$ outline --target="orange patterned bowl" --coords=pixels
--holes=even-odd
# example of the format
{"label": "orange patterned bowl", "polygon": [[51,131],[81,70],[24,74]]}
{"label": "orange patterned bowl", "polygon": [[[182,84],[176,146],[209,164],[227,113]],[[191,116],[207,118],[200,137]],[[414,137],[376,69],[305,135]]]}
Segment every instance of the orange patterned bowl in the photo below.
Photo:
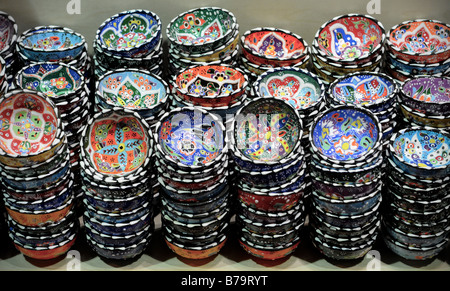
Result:
{"label": "orange patterned bowl", "polygon": [[196,259],[194,260],[205,259],[211,257],[219,253],[219,252],[225,244],[227,240],[227,235],[223,235],[218,238],[218,241],[212,243],[201,247],[193,247],[185,246],[179,243],[174,241],[169,237],[165,236],[165,241],[168,246],[173,252],[182,257],[189,259]]}
{"label": "orange patterned bowl", "polygon": [[254,256],[262,259],[269,260],[275,260],[283,258],[288,256],[292,254],[296,249],[300,243],[300,238],[298,237],[291,242],[284,245],[276,246],[273,247],[269,246],[264,246],[256,245],[250,242],[243,237],[242,236],[239,240],[240,245],[245,251]]}

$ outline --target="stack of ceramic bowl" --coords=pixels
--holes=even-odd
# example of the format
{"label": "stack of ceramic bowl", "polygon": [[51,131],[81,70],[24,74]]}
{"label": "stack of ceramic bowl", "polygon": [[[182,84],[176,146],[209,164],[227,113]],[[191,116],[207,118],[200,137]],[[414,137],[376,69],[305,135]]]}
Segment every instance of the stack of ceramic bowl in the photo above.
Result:
{"label": "stack of ceramic bowl", "polygon": [[231,131],[229,135],[231,143],[231,156],[235,167],[237,195],[236,219],[240,245],[245,251],[254,256],[269,260],[279,259],[290,255],[298,246],[301,239],[300,232],[303,228],[305,215],[306,164],[301,139],[303,131],[302,121],[298,112],[287,101],[270,97],[255,98],[238,111],[231,125]]}
{"label": "stack of ceramic bowl", "polygon": [[124,68],[132,68],[145,70],[157,75],[162,75],[163,52],[161,31],[162,25],[159,16],[149,10],[136,9],[121,12],[110,17],[101,24],[97,31],[93,45],[94,53],[94,63],[95,77],[98,78],[108,71]]}
{"label": "stack of ceramic bowl", "polygon": [[346,14],[334,18],[325,23],[320,27],[315,36],[311,48],[311,52],[312,66],[315,71],[325,82],[330,83],[341,76],[360,71],[380,72],[384,54],[385,31],[383,26],[379,21],[368,15],[352,14]]}
{"label": "stack of ceramic bowl", "polygon": [[82,132],[80,162],[84,196],[84,220],[87,242],[99,256],[111,259],[129,259],[134,258],[142,254],[150,242],[154,229],[152,206],[151,161],[153,154],[153,134],[148,124],[137,113],[121,108],[115,107],[111,109],[105,109],[90,117]]}
{"label": "stack of ceramic bowl", "polygon": [[341,105],[327,110],[318,116],[311,127],[310,132],[311,153],[310,174],[312,183],[311,206],[311,239],[316,248],[328,258],[343,260],[355,259],[364,256],[372,247],[377,237],[380,220],[379,207],[381,203],[383,153],[382,148],[382,130],[378,119],[370,110],[352,105]]}
{"label": "stack of ceramic bowl", "polygon": [[273,68],[286,67],[294,67],[304,69],[308,69],[310,57],[308,44],[302,37],[292,32],[277,28],[264,27],[260,27],[246,31],[241,38],[241,54],[240,59],[242,68],[249,76],[251,82],[255,81],[260,75]]}
{"label": "stack of ceramic bowl", "polygon": [[18,36],[18,27],[13,17],[5,12],[1,11],[0,12],[0,64],[2,67],[0,70],[5,72],[4,76],[0,76],[0,98],[7,89],[12,82],[17,69],[17,64],[16,43]]}
{"label": "stack of ceramic bowl", "polygon": [[387,53],[385,67],[386,72],[398,80],[402,82],[409,78],[413,78],[420,75],[434,76],[437,77],[448,76],[450,73],[450,50],[449,46],[450,38],[450,25],[434,20],[427,20],[419,19],[404,22],[394,26],[390,30],[386,41]]}
{"label": "stack of ceramic bowl", "polygon": [[239,54],[239,26],[234,15],[228,10],[216,7],[202,7],[189,10],[180,14],[171,20],[166,30],[166,34],[169,42],[168,67],[167,73],[169,77],[173,77],[181,71],[193,66],[208,65],[218,65],[222,64],[235,65]]}
{"label": "stack of ceramic bowl", "polygon": [[356,72],[337,79],[330,84],[326,100],[329,107],[349,104],[359,106],[368,109],[376,115],[381,124],[382,132],[382,139],[385,145],[393,133],[396,129],[397,125],[397,100],[399,89],[396,81],[391,77],[383,73],[365,72]]}
{"label": "stack of ceramic bowl", "polygon": [[392,136],[387,152],[388,160],[388,173],[386,197],[386,203],[383,210],[383,239],[389,249],[399,256],[409,260],[426,260],[436,257],[448,244],[448,237],[450,229],[450,159],[448,153],[450,146],[450,135],[447,131],[424,127],[412,127],[400,130]]}
{"label": "stack of ceramic bowl", "polygon": [[159,76],[141,69],[128,68],[123,68],[107,72],[101,76],[96,83],[95,96],[95,110],[108,109],[115,107],[122,107],[138,113],[151,127],[155,126],[159,119],[169,108],[169,85]]}
{"label": "stack of ceramic bowl", "polygon": [[2,120],[2,129],[0,133],[0,154],[1,180],[4,203],[8,215],[9,235],[17,249],[26,256],[36,259],[50,259],[65,254],[75,241],[78,228],[76,218],[73,214],[74,197],[72,189],[73,181],[67,141],[62,126],[62,122],[58,109],[50,99],[43,94],[27,90],[14,90],[7,93],[0,101],[0,120]]}
{"label": "stack of ceramic bowl", "polygon": [[417,76],[404,81],[400,87],[400,92],[398,100],[401,119],[404,126],[424,126],[438,128],[446,130],[450,130],[450,77]]}
{"label": "stack of ceramic bowl", "polygon": [[194,107],[185,107],[172,110],[164,115],[157,125],[155,137],[155,163],[161,188],[161,215],[164,238],[167,245],[173,252],[182,257],[190,259],[202,259],[210,257],[218,253],[224,245],[228,237],[227,232],[231,214],[230,188],[228,184],[228,161],[226,131],[221,119],[200,108]]}
{"label": "stack of ceramic bowl", "polygon": [[238,68],[222,64],[223,65],[208,65],[196,66],[185,69],[175,76],[170,85],[172,89],[171,101],[171,108],[184,107],[191,107],[193,106],[201,108],[220,117],[224,123],[230,122],[236,113],[246,102],[248,95],[248,79],[246,74]]}

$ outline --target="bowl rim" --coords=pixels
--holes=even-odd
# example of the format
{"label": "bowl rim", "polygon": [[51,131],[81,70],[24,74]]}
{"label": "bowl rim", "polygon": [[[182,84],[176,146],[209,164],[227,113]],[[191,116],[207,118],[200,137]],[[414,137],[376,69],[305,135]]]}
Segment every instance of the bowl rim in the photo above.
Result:
{"label": "bowl rim", "polygon": [[365,152],[365,154],[355,159],[347,161],[347,163],[356,163],[364,160],[368,157],[379,151],[380,147],[382,143],[382,134],[383,132],[378,117],[371,111],[369,109],[358,106],[348,104],[346,105],[341,105],[334,107],[330,108],[319,114],[315,118],[309,130],[309,139],[311,147],[311,151],[316,152],[319,157],[335,162],[342,163],[343,161],[331,158],[322,154],[315,145],[313,141],[313,133],[316,126],[321,119],[326,115],[334,111],[337,111],[342,109],[347,110],[354,110],[362,112],[373,120],[378,132],[378,136],[376,141],[371,149]]}
{"label": "bowl rim", "polygon": [[381,34],[381,40],[379,44],[372,50],[371,54],[366,57],[362,58],[345,59],[340,59],[334,56],[330,56],[325,54],[320,49],[316,49],[321,55],[334,62],[347,64],[356,62],[358,64],[362,63],[370,59],[375,54],[384,47],[384,45],[386,38],[385,28],[381,22],[372,16],[367,14],[353,13],[343,14],[335,17],[322,24],[315,34],[313,42],[313,47],[318,43],[318,39],[321,32],[325,28],[330,24],[336,21],[344,18],[359,17],[365,18],[370,20],[376,23],[376,25],[380,28]]}
{"label": "bowl rim", "polygon": [[[138,49],[152,42],[157,38],[161,38],[161,33],[162,25],[160,17],[155,13],[149,10],[143,9],[132,9],[117,13],[111,16],[104,21],[101,24],[96,31],[95,36],[94,42],[100,46],[102,50],[110,52],[113,54],[116,53],[128,53]],[[113,20],[128,14],[144,14],[149,15],[157,21],[157,30],[156,35],[135,47],[128,47],[124,49],[112,49],[106,46],[101,40],[100,35],[104,27]]]}
{"label": "bowl rim", "polygon": [[18,26],[13,16],[12,16],[6,12],[2,11],[0,11],[0,16],[1,16],[10,22],[11,26],[12,24],[13,32],[14,32],[12,37],[9,43],[6,44],[0,51],[0,55],[4,56],[3,55],[5,51],[6,52],[8,51],[15,46],[15,44],[18,38]]}
{"label": "bowl rim", "polygon": [[163,85],[165,94],[164,98],[162,99],[156,104],[150,107],[142,108],[132,108],[123,107],[124,109],[128,109],[139,112],[148,110],[152,110],[164,104],[168,100],[170,93],[169,86],[167,82],[160,76],[149,71],[141,69],[133,68],[120,68],[118,69],[110,70],[106,72],[96,79],[95,84],[95,95],[102,99],[102,101],[106,103],[112,107],[121,107],[117,105],[109,103],[105,100],[104,100],[103,96],[99,94],[100,83],[110,76],[129,72],[137,74],[141,76],[144,75],[148,77],[151,77],[155,79]]}
{"label": "bowl rim", "polygon": [[31,95],[35,95],[42,99],[46,102],[51,106],[55,113],[56,121],[56,132],[55,137],[50,145],[43,149],[38,152],[30,154],[11,154],[6,152],[0,147],[0,156],[8,158],[19,158],[24,159],[34,157],[36,157],[52,150],[60,144],[64,144],[66,141],[62,124],[62,121],[60,112],[53,101],[47,96],[40,92],[32,90],[26,89],[14,89],[9,91],[0,97],[0,104],[4,102],[7,98],[12,98],[17,95],[23,95],[21,94]]}
{"label": "bowl rim", "polygon": [[[410,127],[402,129],[394,133],[391,137],[388,144],[388,148],[389,154],[393,155],[399,162],[415,169],[434,170],[450,169],[450,161],[447,165],[443,165],[438,167],[431,167],[426,165],[423,167],[418,167],[414,164],[407,161],[401,157],[395,154],[394,144],[396,139],[404,134],[408,132],[415,131],[431,131],[443,135],[448,138],[447,139],[450,144],[450,133],[447,131],[425,126],[426,127]],[[392,158],[388,159],[391,160]]]}
{"label": "bowl rim", "polygon": [[[232,120],[230,130],[230,148],[236,156],[246,162],[253,163],[259,165],[267,165],[282,164],[290,161],[292,156],[297,152],[297,148],[301,146],[301,139],[304,130],[303,126],[303,122],[298,111],[291,105],[287,102],[281,99],[270,97],[272,96],[261,96],[259,97],[253,98],[243,106],[236,112],[235,116]],[[257,104],[259,102],[272,102],[279,103],[286,107],[290,109],[298,122],[299,126],[299,137],[296,141],[291,151],[284,157],[280,160],[272,161],[266,161],[254,160],[249,158],[240,152],[236,147],[236,136],[237,117],[241,115],[243,111],[253,104]]]}
{"label": "bowl rim", "polygon": [[209,7],[204,7],[194,8],[186,11],[179,14],[170,21],[166,28],[166,36],[169,42],[178,46],[190,48],[201,48],[205,43],[191,44],[187,44],[181,43],[175,38],[174,38],[170,32],[170,30],[176,21],[180,18],[188,14],[191,14],[198,11],[205,10],[217,10],[229,15],[228,16],[232,19],[231,24],[231,28],[224,34],[220,37],[216,39],[212,42],[208,43],[209,44],[221,43],[223,40],[228,38],[234,31],[234,30],[238,30],[239,26],[237,22],[236,18],[232,12],[226,9],[212,6],[207,6]]}
{"label": "bowl rim", "polygon": [[[64,67],[74,72],[80,76],[80,86],[71,92],[67,92],[61,95],[55,96],[54,97],[50,96],[49,97],[52,101],[53,99],[55,104],[62,99],[77,95],[82,95],[81,91],[88,87],[87,86],[85,74],[82,73],[78,68],[68,64],[61,62],[34,62],[20,68],[18,72],[15,74],[14,79],[15,85],[19,88],[26,89],[28,88],[23,88],[19,82],[22,78],[22,74],[26,71],[24,70],[37,66],[50,65],[60,67]],[[48,95],[38,90],[34,90],[42,93],[47,96]]]}
{"label": "bowl rim", "polygon": [[393,44],[390,36],[394,30],[404,25],[412,23],[417,23],[429,22],[446,26],[450,29],[450,25],[446,23],[442,22],[438,20],[428,19],[422,19],[418,18],[420,19],[408,20],[400,23],[393,26],[389,31],[386,38],[386,46],[397,53],[406,55],[410,57],[417,56],[427,56],[440,55],[440,54],[448,52],[450,48],[449,46],[445,51],[437,53],[428,52],[426,53],[418,53],[402,52]]}
{"label": "bowl rim", "polygon": [[[45,26],[37,26],[29,29],[25,31],[21,34],[17,40],[17,44],[19,48],[19,51],[26,50],[37,52],[47,52],[45,53],[54,52],[63,52],[78,49],[81,47],[85,47],[86,43],[86,40],[84,36],[70,28],[61,26],[53,25],[49,25]],[[74,35],[80,39],[81,41],[75,45],[64,48],[52,49],[44,49],[29,47],[24,44],[23,41],[30,36],[53,32],[54,31],[64,33],[68,33]]]}
{"label": "bowl rim", "polygon": [[[269,60],[274,61],[289,61],[302,60],[305,56],[309,54],[308,49],[309,46],[305,39],[304,39],[299,35],[291,31],[284,29],[272,27],[268,27],[262,26],[263,27],[258,27],[245,31],[240,38],[241,47],[246,52],[255,57]],[[269,56],[262,55],[253,51],[245,42],[247,38],[254,33],[265,32],[265,31],[270,32],[276,33],[280,33],[291,36],[298,40],[304,47],[304,51],[299,55],[293,58],[281,58]]]}

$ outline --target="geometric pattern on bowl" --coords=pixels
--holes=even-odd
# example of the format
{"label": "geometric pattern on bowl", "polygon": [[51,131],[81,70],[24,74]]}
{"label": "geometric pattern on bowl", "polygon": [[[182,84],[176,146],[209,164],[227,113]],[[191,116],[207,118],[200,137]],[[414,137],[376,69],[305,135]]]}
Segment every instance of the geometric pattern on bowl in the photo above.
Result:
{"label": "geometric pattern on bowl", "polygon": [[401,131],[392,142],[392,148],[393,153],[401,162],[412,166],[416,168],[431,169],[443,169],[450,168],[450,136],[444,132],[422,128],[414,128],[402,131]]}
{"label": "geometric pattern on bowl", "polygon": [[299,36],[285,30],[270,28],[257,28],[247,32],[242,36],[241,40],[243,47],[243,54],[250,62],[259,65],[268,65],[272,64],[278,66],[290,66],[302,60],[302,58],[306,57],[308,51],[306,42]]}
{"label": "geometric pattern on bowl", "polygon": [[19,87],[32,90],[40,91],[50,97],[55,97],[66,96],[76,92],[84,85],[84,77],[81,72],[74,68],[64,64],[50,63],[40,63],[34,64],[25,67],[17,74],[16,81]]}
{"label": "geometric pattern on bowl", "polygon": [[360,72],[362,73],[355,73],[339,79],[335,83],[330,86],[330,96],[341,104],[351,104],[363,106],[370,106],[376,104],[382,103],[390,99],[396,91],[396,84],[391,77],[380,73]]}
{"label": "geometric pattern on bowl", "polygon": [[339,62],[357,62],[366,59],[381,48],[384,42],[385,34],[382,24],[375,19],[368,15],[348,14],[334,18],[320,27],[315,37],[318,47],[319,54],[326,57]]}
{"label": "geometric pattern on bowl", "polygon": [[210,164],[218,160],[224,154],[225,140],[225,128],[220,120],[213,115],[202,109],[190,107],[186,107],[178,110],[176,109],[163,116],[157,129],[157,138],[156,145],[166,159],[185,166],[192,167],[197,167]]}
{"label": "geometric pattern on bowl", "polygon": [[400,59],[407,61],[413,60],[419,63],[429,64],[444,61],[450,57],[450,26],[447,24],[432,20],[414,20],[412,21],[407,21],[393,27],[389,32],[387,40],[387,44],[393,54]]}
{"label": "geometric pattern on bowl", "polygon": [[187,50],[193,50],[193,52],[200,52],[202,48],[206,44],[210,46],[214,45],[219,46],[227,41],[227,40],[233,33],[236,28],[237,24],[233,14],[224,9],[212,7],[205,7],[203,8],[193,9],[179,15],[171,21],[167,28],[166,32],[170,42],[176,45],[181,45],[187,47],[193,47]]}
{"label": "geometric pattern on bowl", "polygon": [[137,172],[150,156],[152,152],[152,139],[149,132],[148,125],[139,117],[129,111],[117,109],[118,110],[104,110],[93,117],[92,121],[85,128],[83,134],[83,145],[81,149],[83,155],[90,165],[99,173],[108,176],[117,176],[121,177],[130,175]]}
{"label": "geometric pattern on bowl", "polygon": [[366,109],[348,105],[345,105],[330,109],[325,112],[314,122],[310,136],[311,144],[315,152],[318,152],[321,156],[334,161],[351,161],[364,159],[378,147],[381,137],[380,125],[376,116]]}
{"label": "geometric pattern on bowl", "polygon": [[5,56],[15,48],[14,46],[17,39],[17,33],[18,27],[13,17],[2,11],[0,11],[0,54]]}
{"label": "geometric pattern on bowl", "polygon": [[237,153],[254,162],[271,163],[277,163],[284,159],[289,157],[299,145],[302,134],[303,128],[302,122],[296,110],[284,100],[267,97],[260,97],[252,101],[239,110],[235,118],[233,128],[233,137],[236,144],[234,147],[237,151]]}
{"label": "geometric pattern on bowl", "polygon": [[100,27],[97,32],[96,44],[100,47],[115,54],[122,55],[128,57],[136,57],[148,54],[156,45],[160,38],[161,23],[159,17],[155,14],[149,11],[143,10],[130,10],[114,15],[103,23]]}
{"label": "geometric pattern on bowl", "polygon": [[256,84],[255,93],[259,96],[265,97],[270,96],[284,100],[290,103],[295,109],[300,110],[307,109],[313,107],[322,100],[323,95],[325,91],[322,81],[315,75],[306,70],[294,68],[277,68],[268,71],[259,77],[255,84]]}
{"label": "geometric pattern on bowl", "polygon": [[97,94],[103,101],[112,106],[125,107],[123,108],[134,110],[149,110],[163,103],[168,98],[167,86],[165,82],[156,75],[141,70],[133,69],[119,69],[105,74],[99,80],[96,87]]}
{"label": "geometric pattern on bowl", "polygon": [[195,66],[180,73],[176,78],[175,83],[182,95],[188,95],[197,97],[212,98],[231,95],[244,91],[244,88],[247,83],[245,74],[238,70],[231,67],[218,65],[206,65],[204,66]]}
{"label": "geometric pattern on bowl", "polygon": [[36,154],[47,150],[53,143],[59,130],[60,120],[59,114],[53,103],[48,99],[31,91],[23,92],[19,92],[4,97],[0,102],[0,151],[4,152],[8,155],[16,156]]}

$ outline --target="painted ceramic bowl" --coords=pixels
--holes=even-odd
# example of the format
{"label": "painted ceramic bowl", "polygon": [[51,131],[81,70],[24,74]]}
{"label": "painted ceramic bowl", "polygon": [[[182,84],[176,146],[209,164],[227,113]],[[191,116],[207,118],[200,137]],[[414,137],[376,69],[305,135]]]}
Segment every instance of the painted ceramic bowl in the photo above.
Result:
{"label": "painted ceramic bowl", "polygon": [[23,67],[17,74],[15,80],[18,88],[33,90],[38,91],[43,93],[56,103],[60,100],[68,99],[72,96],[79,94],[85,87],[85,79],[82,73],[77,69],[63,63],[36,63]]}
{"label": "painted ceramic bowl", "polygon": [[201,246],[188,246],[180,243],[176,241],[170,237],[166,235],[164,238],[167,245],[174,253],[184,258],[198,260],[209,258],[219,253],[220,251],[226,243],[227,239],[227,235],[222,235],[217,238],[215,242]]}
{"label": "painted ceramic bowl", "polygon": [[42,94],[37,92],[24,89],[9,91],[0,101],[0,117],[2,121],[2,129],[0,132],[0,163],[15,167],[30,166],[34,164],[42,162],[51,157],[63,145],[65,140],[62,131],[60,114],[53,102]]}
{"label": "painted ceramic bowl", "polygon": [[360,64],[369,61],[380,52],[384,44],[385,38],[385,31],[383,26],[379,21],[368,15],[352,14],[348,14],[335,17],[324,24],[320,27],[315,36],[313,45],[316,46],[318,53],[322,56],[331,61],[348,64]]}
{"label": "painted ceramic bowl", "polygon": [[231,137],[232,141],[233,153],[241,159],[247,161],[257,164],[269,165],[278,164],[282,164],[288,160],[294,155],[296,150],[300,146],[300,140],[303,130],[303,125],[298,113],[290,104],[283,100],[267,97],[260,97],[254,99],[240,109],[233,120]]}
{"label": "painted ceramic bowl", "polygon": [[205,207],[206,212],[192,213],[182,211],[172,208],[172,204],[163,198],[161,200],[162,203],[161,212],[162,213],[167,216],[171,219],[179,222],[186,225],[197,225],[206,224],[213,221],[214,222],[221,218],[223,216],[229,216],[230,210],[226,197],[222,205],[215,206],[215,208],[207,209],[209,207]]}
{"label": "painted ceramic bowl", "polygon": [[401,117],[404,117],[408,124],[421,126],[424,127],[429,127],[441,129],[446,129],[450,128],[450,115],[435,115],[425,114],[416,110],[411,108],[404,104],[399,104],[400,114],[401,112]]}
{"label": "painted ceramic bowl", "polygon": [[388,52],[386,59],[386,61],[390,66],[396,70],[407,73],[407,74],[416,76],[423,75],[438,75],[442,74],[447,75],[450,71],[450,58],[440,62],[429,64],[416,63],[415,61],[407,61],[399,58],[392,53]]}
{"label": "painted ceramic bowl", "polygon": [[52,225],[61,220],[69,214],[74,204],[73,198],[56,208],[48,210],[35,211],[31,211],[11,206],[6,200],[5,203],[5,207],[8,214],[12,219],[21,225],[25,226],[36,227],[40,227],[48,225]]}
{"label": "painted ceramic bowl", "polygon": [[164,235],[169,237],[173,241],[178,243],[182,245],[194,247],[200,247],[208,245],[215,242],[219,237],[223,235],[227,235],[230,227],[229,223],[226,222],[216,230],[212,232],[196,236],[195,235],[179,233],[172,229],[168,225],[164,225],[163,229]]}
{"label": "painted ceramic bowl", "polygon": [[425,177],[433,177],[438,178],[447,177],[450,172],[450,157],[448,153],[450,145],[450,137],[449,133],[429,128],[419,128],[416,127],[403,129],[393,135],[389,143],[389,149],[392,158],[396,165],[405,172],[416,176]]}
{"label": "painted ceramic bowl", "polygon": [[447,217],[439,221],[434,222],[430,222],[420,223],[414,221],[401,219],[402,217],[395,215],[391,215],[387,214],[389,215],[385,215],[385,220],[389,222],[392,226],[404,232],[405,233],[409,233],[417,235],[422,235],[426,234],[430,235],[438,233],[447,230],[449,225],[449,221]]}
{"label": "painted ceramic bowl", "polygon": [[[274,68],[279,68],[276,63],[274,64],[264,64],[262,65],[253,63],[249,60],[242,54],[240,56],[239,63],[241,66],[241,68],[246,70],[251,73],[248,73],[245,71],[247,74],[251,74],[255,75],[255,79],[260,75]],[[291,65],[290,67],[298,68],[303,69],[308,69],[309,64],[311,59],[309,54],[307,54],[307,55],[296,63]]]}
{"label": "painted ceramic bowl", "polygon": [[437,77],[417,76],[419,77],[412,78],[405,81],[400,88],[399,102],[412,109],[428,115],[435,115],[450,116],[450,77]]}
{"label": "painted ceramic bowl", "polygon": [[153,135],[147,123],[136,113],[126,109],[120,108],[104,109],[88,120],[88,124],[85,127],[80,141],[81,149],[81,156],[88,166],[93,169],[93,175],[99,175],[103,178],[105,182],[119,182],[123,180],[129,180],[134,177],[147,170],[147,166],[152,155],[153,151]]}
{"label": "painted ceramic bowl", "polygon": [[284,258],[292,254],[296,250],[299,245],[301,241],[300,237],[298,237],[292,241],[283,245],[277,246],[271,247],[273,246],[268,246],[255,244],[242,237],[239,238],[239,243],[244,250],[252,256],[266,260],[276,260]]}
{"label": "painted ceramic bowl", "polygon": [[84,49],[86,44],[84,36],[68,28],[56,26],[44,26],[42,27],[36,27],[23,32],[17,41],[18,50],[26,57],[37,62],[60,61],[64,60],[65,61],[72,60],[78,57]]}
{"label": "painted ceramic bowl", "polygon": [[447,191],[448,183],[442,183],[441,185],[435,186],[423,187],[418,185],[414,186],[410,183],[404,182],[388,172],[387,173],[386,186],[389,190],[398,195],[402,198],[409,199],[416,201],[430,202],[439,199],[443,199],[447,195]]}
{"label": "painted ceramic bowl", "polygon": [[108,72],[99,79],[96,84],[96,95],[99,100],[100,107],[106,108],[121,107],[135,111],[139,113],[144,118],[151,116],[159,111],[167,100],[169,93],[169,89],[167,83],[160,77],[149,72],[136,69],[120,69]]}
{"label": "painted ceramic bowl", "polygon": [[412,222],[418,224],[436,224],[443,220],[448,218],[448,214],[450,209],[450,205],[447,205],[440,208],[428,211],[417,211],[411,208],[405,208],[405,205],[399,205],[398,203],[390,202],[389,200],[388,208],[393,215],[399,217],[404,220]]}
{"label": "painted ceramic bowl", "polygon": [[112,16],[101,24],[96,33],[96,44],[103,50],[125,57],[140,57],[149,54],[159,42],[161,37],[161,21],[158,15],[150,11],[138,9],[121,12]]}
{"label": "painted ceramic bowl", "polygon": [[299,234],[303,229],[304,223],[300,223],[291,229],[277,234],[262,234],[255,232],[253,232],[248,229],[244,227],[238,229],[239,236],[247,240],[247,241],[256,245],[265,246],[269,246],[274,247],[288,244],[299,238]]}
{"label": "painted ceramic bowl", "polygon": [[407,260],[416,261],[423,261],[430,260],[434,258],[445,249],[448,245],[448,239],[445,240],[438,244],[432,246],[426,247],[412,247],[395,240],[387,234],[383,234],[383,240],[387,247],[395,254]]}
{"label": "painted ceramic bowl", "polygon": [[153,217],[151,213],[147,212],[133,220],[128,221],[124,223],[109,222],[103,221],[91,216],[86,210],[83,214],[83,219],[89,222],[92,228],[101,233],[109,235],[119,235],[117,236],[132,235],[137,232],[141,231],[153,223]]}
{"label": "painted ceramic bowl", "polygon": [[208,107],[216,107],[227,106],[237,101],[243,95],[248,84],[248,78],[240,69],[229,66],[221,65],[205,65],[201,66],[197,66],[181,71],[174,80],[173,84],[175,92],[183,99],[194,105]]}
{"label": "painted ceramic bowl", "polygon": [[96,241],[89,236],[86,236],[88,245],[90,246],[95,253],[104,258],[112,260],[129,260],[138,257],[144,253],[150,242],[153,234],[149,233],[146,237],[140,241],[135,243],[135,244],[123,246],[115,246],[105,245]]}
{"label": "painted ceramic bowl", "polygon": [[166,34],[170,43],[180,51],[188,54],[195,53],[203,53],[219,47],[224,44],[234,35],[234,31],[238,29],[239,26],[234,15],[230,12],[224,9],[215,7],[203,7],[192,9],[180,14],[171,20],[166,30]]}
{"label": "painted ceramic bowl", "polygon": [[6,56],[15,49],[15,44],[17,40],[18,36],[18,26],[14,18],[10,15],[5,12],[1,11],[0,14],[0,40],[1,38],[0,47],[0,56]]}
{"label": "painted ceramic bowl", "polygon": [[372,155],[378,150],[381,140],[382,133],[381,126],[376,116],[369,110],[351,105],[345,105],[332,108],[327,110],[318,116],[311,127],[309,135],[312,150],[321,158],[339,163],[353,163],[364,160]]}
{"label": "painted ceramic bowl", "polygon": [[271,65],[275,67],[280,67],[291,66],[301,61],[308,53],[307,49],[308,45],[304,39],[298,35],[286,30],[276,28],[260,27],[245,32],[241,38],[241,43],[243,56],[250,62],[257,65]]}
{"label": "painted ceramic bowl", "polygon": [[259,76],[257,80],[253,84],[254,95],[268,97],[270,96],[282,99],[290,103],[297,110],[301,113],[308,113],[317,108],[324,98],[326,92],[324,84],[318,76],[306,70],[295,68],[289,68],[284,67],[270,70]]}
{"label": "painted ceramic bowl", "polygon": [[407,61],[413,60],[418,63],[423,63],[428,64],[437,63],[446,60],[450,57],[450,25],[434,20],[410,20],[396,25],[390,29],[386,42],[387,46],[392,54],[400,59]]}
{"label": "painted ceramic bowl", "polygon": [[388,108],[393,107],[393,104],[398,93],[398,86],[390,76],[382,73],[364,72],[348,74],[344,77],[338,79],[331,84],[330,84],[328,92],[330,97],[338,104],[352,104],[365,107],[369,109],[373,112],[378,111],[377,108]]}
{"label": "painted ceramic bowl", "polygon": [[99,197],[92,193],[88,192],[84,192],[83,202],[99,211],[106,212],[113,214],[117,214],[132,211],[144,204],[151,201],[150,191],[146,190],[136,195],[124,198],[113,198]]}
{"label": "painted ceramic bowl", "polygon": [[164,115],[156,126],[155,143],[156,149],[166,161],[174,165],[183,169],[199,169],[211,166],[221,159],[227,152],[227,143],[224,124],[217,117],[198,107],[185,107],[172,110]]}
{"label": "painted ceramic bowl", "polygon": [[229,177],[230,173],[228,169],[224,166],[218,173],[211,176],[194,179],[189,179],[181,177],[182,178],[170,176],[166,173],[158,172],[158,173],[165,184],[178,189],[191,191],[200,190],[211,186],[218,182],[223,178]]}

